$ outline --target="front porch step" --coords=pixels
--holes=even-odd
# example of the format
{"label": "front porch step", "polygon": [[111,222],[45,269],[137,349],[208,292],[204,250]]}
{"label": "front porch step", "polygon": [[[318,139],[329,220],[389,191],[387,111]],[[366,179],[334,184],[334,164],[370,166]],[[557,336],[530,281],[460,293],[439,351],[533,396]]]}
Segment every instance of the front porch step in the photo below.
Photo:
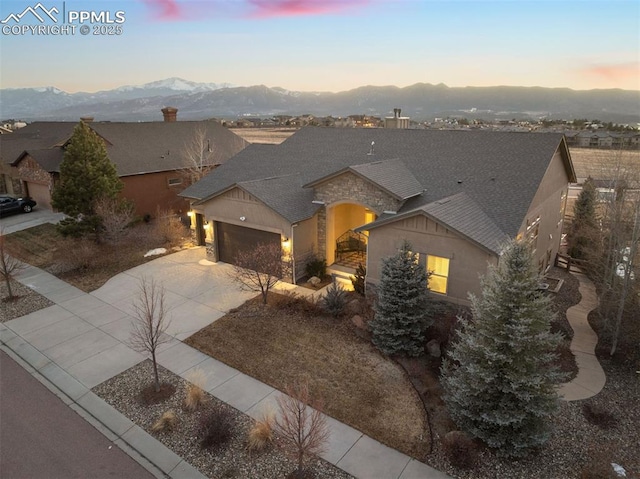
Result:
{"label": "front porch step", "polygon": [[336,264],[335,263],[327,267],[327,271],[326,271],[328,275],[335,275],[337,279],[342,279],[346,280],[351,284],[351,276],[354,276],[356,271],[355,268],[351,268],[347,266]]}

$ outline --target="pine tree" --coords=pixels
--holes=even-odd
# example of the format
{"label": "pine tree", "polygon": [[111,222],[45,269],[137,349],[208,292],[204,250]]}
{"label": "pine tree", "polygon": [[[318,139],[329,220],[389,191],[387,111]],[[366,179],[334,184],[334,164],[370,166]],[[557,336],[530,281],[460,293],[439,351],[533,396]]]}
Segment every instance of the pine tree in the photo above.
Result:
{"label": "pine tree", "polygon": [[96,202],[101,199],[114,199],[123,186],[117,175],[115,166],[108,158],[106,148],[101,138],[84,122],[80,122],[75,128],[72,136],[65,149],[63,160],[60,166],[60,182],[55,188],[52,195],[52,206],[71,217],[62,223],[60,228],[63,234],[71,234],[76,236],[90,231],[94,231],[99,224],[99,219],[95,213]]}
{"label": "pine tree", "polygon": [[459,335],[442,367],[442,384],[445,391],[444,398],[452,418],[460,428],[483,441],[503,456],[523,457],[533,448],[543,445],[551,435],[546,421],[556,409],[558,401],[555,385],[565,377],[552,363],[556,356],[554,352],[561,340],[559,335],[550,333],[550,323],[554,316],[550,299],[537,289],[539,280],[528,244],[521,242],[511,242],[504,251],[497,268],[492,268],[482,282],[482,293],[480,297],[471,296],[473,320],[465,321]]}
{"label": "pine tree", "polygon": [[588,255],[588,251],[597,231],[596,218],[596,210],[597,192],[593,181],[590,176],[584,183],[581,191],[574,205],[574,214],[569,235],[570,246],[569,251],[570,256],[579,259],[586,259]]}
{"label": "pine tree", "polygon": [[418,356],[424,353],[424,334],[431,321],[431,308],[428,290],[428,274],[425,266],[419,264],[417,254],[411,252],[411,246],[406,240],[396,255],[383,260],[382,270],[378,292],[378,300],[375,307],[375,318],[369,323],[372,334],[372,340],[375,346],[387,355],[398,354],[406,354],[412,356]]}

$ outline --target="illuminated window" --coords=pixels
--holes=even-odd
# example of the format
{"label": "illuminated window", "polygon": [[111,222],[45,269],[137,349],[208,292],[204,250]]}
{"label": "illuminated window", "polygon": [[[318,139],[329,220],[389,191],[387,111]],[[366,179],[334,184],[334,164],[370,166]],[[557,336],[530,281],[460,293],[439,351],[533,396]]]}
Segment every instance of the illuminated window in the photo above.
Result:
{"label": "illuminated window", "polygon": [[446,258],[428,255],[427,258],[427,269],[431,274],[429,281],[429,290],[443,294],[447,294],[447,287],[449,271],[449,259]]}

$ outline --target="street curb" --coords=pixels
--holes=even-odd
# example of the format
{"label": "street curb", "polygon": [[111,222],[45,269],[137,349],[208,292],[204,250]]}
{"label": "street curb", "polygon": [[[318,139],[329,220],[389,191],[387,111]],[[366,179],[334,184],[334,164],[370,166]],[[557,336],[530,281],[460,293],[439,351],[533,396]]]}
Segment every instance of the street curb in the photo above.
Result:
{"label": "street curb", "polygon": [[[207,479],[204,475],[138,426],[132,422],[52,362],[48,361],[43,364],[41,353],[33,355],[37,350],[21,337],[17,335],[7,342],[3,337],[0,345],[0,349],[78,414],[85,420],[155,477],[159,479],[180,478]],[[4,333],[10,329],[1,324],[0,328]],[[10,342],[17,343],[15,349]]]}

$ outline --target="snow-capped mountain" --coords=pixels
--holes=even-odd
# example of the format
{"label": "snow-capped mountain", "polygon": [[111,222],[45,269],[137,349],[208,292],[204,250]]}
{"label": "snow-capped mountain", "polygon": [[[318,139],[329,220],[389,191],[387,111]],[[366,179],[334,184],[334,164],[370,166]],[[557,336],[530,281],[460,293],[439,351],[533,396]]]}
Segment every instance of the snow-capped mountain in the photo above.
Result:
{"label": "snow-capped mountain", "polygon": [[160,109],[165,106],[173,106],[179,109],[178,118],[182,120],[247,116],[267,117],[279,114],[298,115],[303,114],[343,116],[353,114],[388,115],[397,107],[401,107],[403,113],[417,120],[448,116],[491,119],[496,118],[591,118],[622,123],[634,123],[640,121],[640,92],[620,89],[579,91],[565,88],[513,87],[478,87],[452,88],[442,84],[436,85],[421,83],[401,88],[394,86],[365,86],[342,92],[302,92],[261,85],[238,87],[223,83],[197,83],[175,77],[139,85],[133,85],[92,93],[83,92],[70,94],[53,87],[0,90],[0,119],[45,120],[60,120],[73,121],[83,116],[94,116],[97,121],[161,121]]}

